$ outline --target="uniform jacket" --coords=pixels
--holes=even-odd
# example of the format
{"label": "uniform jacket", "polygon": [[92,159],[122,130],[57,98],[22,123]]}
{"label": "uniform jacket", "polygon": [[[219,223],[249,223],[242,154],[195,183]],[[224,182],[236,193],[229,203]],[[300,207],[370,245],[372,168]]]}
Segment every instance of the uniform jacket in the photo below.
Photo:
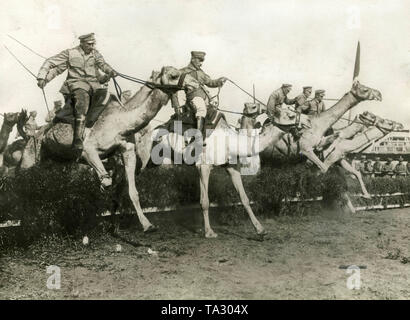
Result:
{"label": "uniform jacket", "polygon": [[309,108],[308,104],[307,103],[307,99],[308,99],[305,94],[301,93],[303,94],[301,94],[295,98],[295,105],[296,111],[303,113],[306,113]]}
{"label": "uniform jacket", "polygon": [[98,69],[99,69],[106,73],[110,73],[113,69],[105,62],[103,57],[97,50],[93,50],[89,55],[86,55],[80,46],[74,48],[65,50],[58,54],[47,59],[42,66],[38,74],[37,79],[44,79],[48,82],[58,75],[68,69],[67,79],[66,79],[65,84],[68,88],[70,92],[80,88],[88,91],[92,88],[94,90],[102,87],[99,81],[99,76]]}
{"label": "uniform jacket", "polygon": [[373,172],[373,165],[370,161],[366,161],[368,162],[365,162],[363,168],[363,172],[367,173],[372,172]]}
{"label": "uniform jacket", "polygon": [[358,160],[354,160],[352,163],[352,164],[356,170],[361,172],[363,167],[364,167],[364,163],[362,161]]}
{"label": "uniform jacket", "polygon": [[273,91],[269,98],[267,105],[267,112],[268,116],[272,117],[275,115],[275,111],[277,107],[281,107],[283,103],[284,103],[288,105],[292,105],[295,103],[295,99],[291,99],[287,98],[287,97],[283,91],[282,88],[280,88],[274,91]]}
{"label": "uniform jacket", "polygon": [[37,129],[38,131],[39,127],[35,120],[31,117],[29,117],[28,121],[25,123],[24,128],[25,133],[29,136],[34,136]]}
{"label": "uniform jacket", "polygon": [[325,111],[325,105],[323,101],[319,101],[315,98],[307,102],[308,106],[308,109],[307,114],[310,115],[318,115],[324,111]]}
{"label": "uniform jacket", "polygon": [[[201,85],[205,85],[209,87],[214,88],[222,86],[224,84],[219,79],[213,80],[201,69],[197,69],[191,62],[187,67],[181,69],[182,72],[185,73],[189,74],[195,78]],[[194,97],[200,97],[204,99],[205,101],[208,97],[208,92],[205,88],[201,87],[191,92],[187,93],[187,98],[190,102]]]}
{"label": "uniform jacket", "polygon": [[394,171],[398,174],[406,174],[407,172],[407,168],[406,164],[402,163],[398,163],[396,166]]}
{"label": "uniform jacket", "polygon": [[393,173],[393,164],[390,162],[391,163],[387,162],[383,165],[382,170],[382,172],[387,173]]}
{"label": "uniform jacket", "polygon": [[377,161],[375,162],[373,167],[375,172],[382,172],[382,169],[383,165],[381,161]]}

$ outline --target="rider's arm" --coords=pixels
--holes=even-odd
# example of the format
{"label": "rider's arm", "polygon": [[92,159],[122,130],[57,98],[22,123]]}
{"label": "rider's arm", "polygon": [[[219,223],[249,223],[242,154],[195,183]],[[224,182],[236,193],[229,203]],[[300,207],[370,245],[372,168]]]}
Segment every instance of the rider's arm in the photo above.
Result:
{"label": "rider's arm", "polygon": [[284,103],[288,105],[292,105],[295,104],[296,100],[296,98],[290,99],[286,96],[284,100]]}
{"label": "rider's arm", "polygon": [[100,70],[102,70],[104,73],[109,74],[113,72],[114,72],[114,70],[110,65],[106,63],[102,55],[96,50],[95,51],[95,58],[96,64]]}
{"label": "rider's arm", "polygon": [[222,86],[224,82],[222,79],[223,78],[215,79],[216,80],[211,79],[208,75],[203,72],[198,72],[200,73],[199,77],[200,76],[203,83],[207,86],[213,88],[220,87]]}
{"label": "rider's arm", "polygon": [[[49,71],[55,68],[64,68],[64,64],[65,65],[65,69],[63,71],[67,68],[67,63],[69,58],[69,54],[68,50],[65,50],[60,53],[45,60],[45,61],[39,71],[37,77],[37,79],[47,79],[47,75]],[[52,76],[50,80],[60,73],[56,69],[57,74],[53,77]]]}
{"label": "rider's arm", "polygon": [[48,83],[52,80],[57,76],[64,72],[66,69],[67,71],[67,64],[62,64],[58,66],[49,70],[49,71],[47,74],[45,79],[46,83]]}
{"label": "rider's arm", "polygon": [[180,106],[177,93],[175,93],[171,95],[171,104],[174,110],[175,114],[180,115],[181,113]]}
{"label": "rider's arm", "polygon": [[272,93],[269,98],[267,105],[267,109],[270,110],[274,110],[276,105],[277,97],[278,96],[274,93]]}

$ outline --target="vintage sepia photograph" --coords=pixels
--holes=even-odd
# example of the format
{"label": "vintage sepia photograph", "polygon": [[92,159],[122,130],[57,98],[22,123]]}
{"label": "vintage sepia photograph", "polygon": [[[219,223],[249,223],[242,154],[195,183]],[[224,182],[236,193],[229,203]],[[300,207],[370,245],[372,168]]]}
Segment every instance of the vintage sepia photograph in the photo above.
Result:
{"label": "vintage sepia photograph", "polygon": [[[0,100],[0,300],[162,300],[155,316],[191,317],[228,315],[240,317],[253,313],[245,300],[410,300],[410,42],[408,38],[410,2],[403,0],[311,0],[70,0],[0,0]],[[204,302],[199,305],[187,304],[192,300]]]}

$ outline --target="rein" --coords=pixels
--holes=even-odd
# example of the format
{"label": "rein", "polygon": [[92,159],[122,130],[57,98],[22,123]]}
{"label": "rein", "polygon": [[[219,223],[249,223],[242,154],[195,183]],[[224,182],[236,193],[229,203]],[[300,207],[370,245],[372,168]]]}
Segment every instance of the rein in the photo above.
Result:
{"label": "rein", "polygon": [[[183,84],[185,77],[186,74],[182,74],[180,77],[177,85],[167,85],[159,84],[134,77],[117,72],[118,76],[129,81],[137,83],[146,86],[152,90],[157,89],[165,91],[173,90],[177,91],[179,90],[183,90]],[[112,78],[114,85],[119,101],[121,101],[122,90],[116,79],[114,77]]]}

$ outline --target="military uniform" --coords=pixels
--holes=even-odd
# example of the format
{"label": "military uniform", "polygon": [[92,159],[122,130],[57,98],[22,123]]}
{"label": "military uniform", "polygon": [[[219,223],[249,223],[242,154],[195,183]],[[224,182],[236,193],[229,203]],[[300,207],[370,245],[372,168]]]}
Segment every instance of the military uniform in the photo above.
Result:
{"label": "military uniform", "polygon": [[36,131],[40,128],[39,127],[37,123],[33,114],[34,113],[30,113],[30,116],[28,120],[25,124],[24,126],[24,130],[27,136],[35,136]]}
{"label": "military uniform", "polygon": [[315,93],[315,98],[307,102],[308,109],[307,107],[306,113],[310,116],[316,116],[325,111],[325,105],[323,101],[323,100],[318,97],[320,95],[324,95],[325,91],[323,90],[316,90]]}
{"label": "military uniform", "polygon": [[199,82],[201,86],[197,89],[189,92],[187,92],[187,101],[190,105],[195,111],[197,117],[205,117],[207,111],[206,107],[209,103],[209,92],[202,86],[206,85],[207,87],[214,88],[220,87],[223,85],[223,81],[220,79],[212,80],[202,69],[198,69],[191,63],[186,67],[181,69],[182,73],[189,74],[195,78]]}
{"label": "military uniform", "polygon": [[373,165],[371,160],[367,160],[364,164],[364,168],[363,172],[365,176],[371,176],[373,173],[373,169],[374,171]]}
{"label": "military uniform", "polygon": [[402,158],[400,158],[399,162],[396,166],[394,170],[395,174],[398,176],[406,176],[407,174],[407,167],[405,163],[404,163]]}
{"label": "military uniform", "polygon": [[[114,70],[105,62],[101,54],[96,50],[90,54],[86,55],[81,47],[78,46],[74,48],[65,50],[58,54],[46,60],[42,66],[37,76],[37,79],[45,79],[49,82],[56,76],[68,69],[67,79],[66,79],[65,83],[72,94],[76,89],[82,89],[87,92],[102,88],[102,86],[98,79],[99,75],[97,69],[98,68],[102,70],[106,73],[109,73]],[[49,74],[52,69],[53,71]]]}
{"label": "military uniform", "polygon": [[392,177],[394,174],[392,160],[390,159],[383,165],[382,170],[382,172],[384,176],[388,176]]}
{"label": "military uniform", "polygon": [[[201,68],[194,65],[193,59],[198,59],[195,61],[203,61],[205,57],[206,53],[201,51],[191,51],[191,61],[189,65],[181,69],[182,74],[188,74],[194,78],[198,81],[200,85],[197,89],[187,92],[186,93],[186,104],[194,110],[197,121],[197,129],[202,133],[203,141],[205,140],[205,132],[204,126],[205,122],[205,118],[207,111],[207,106],[210,102],[210,98],[208,90],[204,86],[212,88],[221,87],[225,82],[224,78],[220,78],[215,80],[211,79]],[[178,109],[177,95],[174,95],[171,99],[174,109]]]}
{"label": "military uniform", "polygon": [[382,170],[383,164],[381,162],[379,157],[376,157],[376,160],[373,166],[373,169],[375,176],[381,176],[382,172]]}
{"label": "military uniform", "polygon": [[292,105],[295,103],[295,99],[289,99],[283,90],[285,88],[289,88],[292,86],[288,84],[283,84],[282,87],[272,92],[269,98],[267,105],[267,115],[272,119],[277,117],[278,116],[277,112],[277,108],[281,109],[284,102],[287,105]]}
{"label": "military uniform", "polygon": [[[51,81],[52,79],[66,70],[68,70],[67,77],[61,90],[66,99],[69,94],[74,98],[75,106],[74,114],[75,118],[74,139],[73,144],[76,149],[82,150],[82,141],[85,125],[85,116],[88,110],[91,98],[95,90],[103,88],[101,84],[101,75],[98,70],[102,70],[105,73],[115,76],[115,70],[105,62],[103,57],[96,49],[91,49],[90,53],[86,54],[81,45],[71,49],[67,49],[45,61],[39,71],[37,78],[40,84],[41,79],[46,83]],[[79,37],[81,44],[93,45],[96,41],[93,33]]]}
{"label": "military uniform", "polygon": [[301,113],[306,114],[309,109],[307,102],[310,95],[310,93],[306,93],[306,90],[311,89],[313,88],[311,87],[303,87],[303,93],[296,97],[295,100],[295,110]]}

